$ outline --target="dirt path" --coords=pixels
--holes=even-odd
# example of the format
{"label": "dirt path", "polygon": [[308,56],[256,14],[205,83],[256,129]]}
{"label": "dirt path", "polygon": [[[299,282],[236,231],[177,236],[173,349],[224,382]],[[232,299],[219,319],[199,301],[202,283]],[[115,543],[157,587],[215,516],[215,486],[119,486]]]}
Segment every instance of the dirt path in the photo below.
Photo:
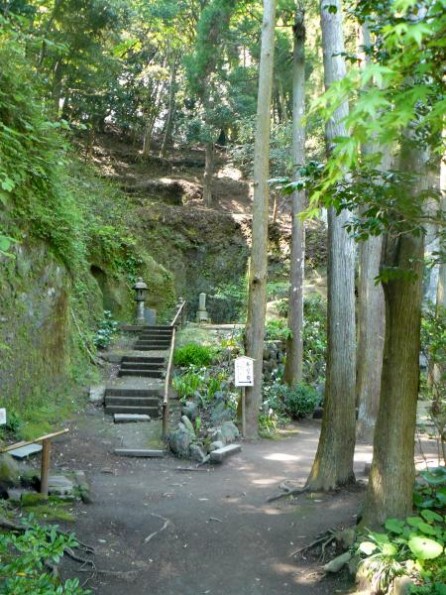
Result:
{"label": "dirt path", "polygon": [[[346,592],[342,579],[321,580],[320,564],[317,560],[289,557],[293,551],[310,542],[321,532],[330,528],[354,524],[360,504],[361,490],[330,495],[302,496],[292,502],[284,500],[267,504],[267,498],[279,492],[279,484],[286,479],[303,483],[308,474],[317,444],[320,422],[308,421],[298,424],[296,434],[279,441],[263,440],[243,445],[243,451],[219,467],[197,471],[180,471],[190,466],[188,462],[169,457],[151,460],[119,458],[112,455],[113,447],[121,445],[125,432],[147,432],[142,427],[130,429],[116,426],[98,410],[91,408],[86,416],[79,418],[69,435],[58,446],[57,468],[85,469],[92,488],[93,505],[78,504],[76,527],[78,538],[96,548],[95,562],[97,569],[107,570],[109,574],[96,573],[87,583],[94,593],[105,595],[158,595],[195,595],[314,594]],[[359,479],[366,460],[370,460],[370,446],[358,448],[356,463]],[[73,566],[69,571],[79,571],[79,565]],[[83,582],[87,573],[78,573]]]}

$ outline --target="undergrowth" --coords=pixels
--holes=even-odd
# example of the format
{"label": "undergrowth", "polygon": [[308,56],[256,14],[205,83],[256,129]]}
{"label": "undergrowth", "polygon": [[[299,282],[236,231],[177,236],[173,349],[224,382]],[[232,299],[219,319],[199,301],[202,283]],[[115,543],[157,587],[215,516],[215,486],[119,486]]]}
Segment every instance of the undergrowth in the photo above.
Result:
{"label": "undergrowth", "polygon": [[35,522],[34,518],[30,517],[24,521],[25,530],[23,534],[17,535],[11,532],[0,534],[0,558],[2,562],[0,577],[0,592],[4,595],[87,595],[92,592],[81,588],[78,578],[64,580],[60,579],[57,574],[48,570],[50,565],[56,567],[60,562],[66,548],[75,548],[78,544],[74,534],[65,535],[59,532],[56,526],[44,527]]}

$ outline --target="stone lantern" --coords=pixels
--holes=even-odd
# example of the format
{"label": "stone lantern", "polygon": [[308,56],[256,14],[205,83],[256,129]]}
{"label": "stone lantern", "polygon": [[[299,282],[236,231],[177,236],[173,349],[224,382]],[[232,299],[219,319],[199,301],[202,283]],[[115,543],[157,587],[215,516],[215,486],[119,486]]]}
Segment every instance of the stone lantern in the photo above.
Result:
{"label": "stone lantern", "polygon": [[144,314],[145,308],[145,301],[148,287],[140,276],[133,287],[135,294],[135,300],[137,304],[137,309],[136,324],[145,324],[145,318]]}

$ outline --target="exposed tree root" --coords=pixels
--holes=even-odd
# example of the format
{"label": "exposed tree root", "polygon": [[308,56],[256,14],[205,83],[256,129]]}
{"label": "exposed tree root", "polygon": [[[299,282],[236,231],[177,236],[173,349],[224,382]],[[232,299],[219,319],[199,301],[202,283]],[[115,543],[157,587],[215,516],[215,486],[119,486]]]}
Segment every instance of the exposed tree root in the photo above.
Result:
{"label": "exposed tree root", "polygon": [[321,558],[323,558],[325,554],[325,548],[331,543],[337,539],[337,531],[333,529],[330,529],[312,542],[292,552],[288,557],[293,557],[299,554],[303,554],[307,552],[316,546],[321,545]]}
{"label": "exposed tree root", "polygon": [[152,513],[151,516],[158,518],[164,521],[164,522],[163,526],[159,530],[152,533],[148,536],[145,538],[144,543],[148,543],[153,538],[157,535],[165,530],[171,523],[172,522],[168,519],[159,515]]}
{"label": "exposed tree root", "polygon": [[268,503],[292,496],[296,496],[300,495],[309,491],[309,489],[306,485],[302,488],[291,489],[287,488],[285,484],[281,484],[281,488],[287,491],[284,492],[284,493],[273,496],[267,499]]}

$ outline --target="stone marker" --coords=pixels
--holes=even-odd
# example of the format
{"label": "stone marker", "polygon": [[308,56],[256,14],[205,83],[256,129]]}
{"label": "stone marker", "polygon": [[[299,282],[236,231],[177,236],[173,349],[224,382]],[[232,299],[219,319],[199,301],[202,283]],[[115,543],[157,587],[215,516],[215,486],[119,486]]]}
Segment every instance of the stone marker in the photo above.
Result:
{"label": "stone marker", "polygon": [[210,463],[222,463],[227,457],[241,452],[241,445],[237,444],[231,444],[219,449],[215,450],[210,453]]}
{"label": "stone marker", "polygon": [[137,449],[118,448],[113,451],[117,455],[124,456],[153,458],[162,457],[166,454],[164,450]]}
{"label": "stone marker", "polygon": [[31,455],[36,454],[42,451],[42,445],[34,443],[26,446],[21,447],[8,451],[12,456],[19,459],[23,459]]}
{"label": "stone marker", "polygon": [[206,310],[206,293],[203,292],[199,294],[199,306],[196,318],[197,323],[204,322],[209,322],[209,316]]}
{"label": "stone marker", "polygon": [[114,423],[148,422],[151,420],[150,416],[146,414],[132,414],[114,413]]}

